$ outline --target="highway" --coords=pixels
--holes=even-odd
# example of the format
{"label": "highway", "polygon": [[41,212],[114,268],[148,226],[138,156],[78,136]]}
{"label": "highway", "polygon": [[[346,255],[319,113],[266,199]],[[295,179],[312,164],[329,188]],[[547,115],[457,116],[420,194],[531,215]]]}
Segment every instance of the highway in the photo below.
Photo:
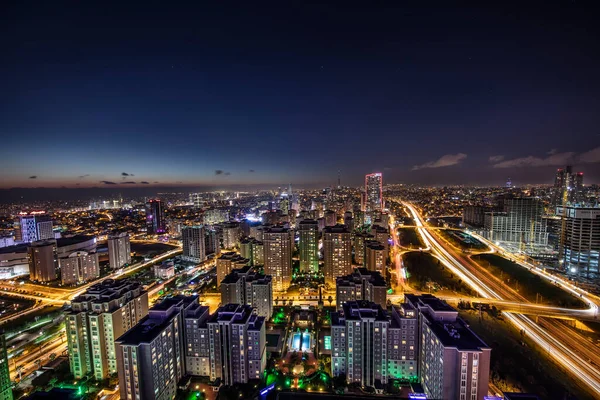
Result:
{"label": "highway", "polygon": [[[577,380],[583,383],[596,396],[600,396],[600,371],[597,366],[592,364],[588,358],[580,355],[570,347],[571,340],[566,341],[547,331],[524,315],[507,313],[505,317],[519,330],[524,330],[525,334]],[[407,207],[415,221],[424,243],[429,247],[434,255],[440,259],[442,263],[484,298],[499,300],[515,300],[515,296],[495,280],[491,279],[467,258],[456,255],[454,251],[445,246],[443,241],[433,235],[430,230],[426,229],[424,221],[413,205],[406,202],[402,203]],[[598,306],[590,297],[581,293],[583,299],[590,304],[590,308],[582,311],[592,317],[597,316]]]}

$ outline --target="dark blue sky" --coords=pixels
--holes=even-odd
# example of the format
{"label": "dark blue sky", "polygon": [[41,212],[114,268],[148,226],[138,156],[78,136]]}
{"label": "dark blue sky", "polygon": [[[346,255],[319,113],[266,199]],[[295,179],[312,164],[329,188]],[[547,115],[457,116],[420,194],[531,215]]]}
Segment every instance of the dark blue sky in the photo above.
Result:
{"label": "dark blue sky", "polygon": [[359,5],[287,5],[267,6],[258,2],[196,2],[192,5],[153,2],[124,5],[119,2],[16,2],[1,9],[0,44],[2,48],[0,106],[2,186],[84,187],[123,184],[228,186],[242,184],[277,184],[318,185],[335,183],[340,168],[343,184],[360,184],[365,173],[381,170],[387,182],[435,184],[500,184],[510,175],[515,183],[552,181],[554,168],[569,161],[585,172],[587,182],[600,182],[600,57],[598,15],[592,3],[569,2],[547,5],[448,8]]}

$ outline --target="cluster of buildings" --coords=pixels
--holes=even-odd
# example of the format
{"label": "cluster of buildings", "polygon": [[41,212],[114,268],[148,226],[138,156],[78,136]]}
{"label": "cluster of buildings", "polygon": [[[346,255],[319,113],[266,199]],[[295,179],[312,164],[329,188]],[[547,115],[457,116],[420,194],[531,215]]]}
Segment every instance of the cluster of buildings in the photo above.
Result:
{"label": "cluster of buildings", "polygon": [[548,202],[537,196],[504,195],[497,197],[497,205],[472,205],[464,207],[463,222],[489,240],[500,243],[515,252],[520,252],[544,261],[556,261],[560,269],[569,275],[589,280],[598,280],[600,276],[600,206],[597,199],[586,198],[583,183],[583,172],[574,173],[571,165],[557,170],[554,184]]}
{"label": "cluster of buildings", "polygon": [[[266,363],[265,317],[258,314],[267,314],[271,305],[269,296],[266,301],[254,293],[260,290],[259,286],[270,286],[267,279],[247,271],[234,271],[242,282],[238,290],[233,279],[228,295],[243,302],[226,304],[210,315],[208,307],[199,305],[197,296],[178,296],[166,299],[149,309],[148,296],[139,283],[128,280],[106,280],[91,287],[83,294],[73,300],[71,309],[66,316],[66,327],[71,371],[76,380],[90,374],[100,381],[115,373],[119,375],[119,387],[122,399],[170,399],[175,397],[178,382],[185,376],[207,376],[213,381],[218,380],[227,385],[262,378]],[[253,313],[253,307],[244,303],[247,297],[252,302],[270,303],[265,310],[258,305]]]}
{"label": "cluster of buildings", "polygon": [[406,379],[420,382],[428,398],[448,398],[466,400],[482,399],[488,392],[490,357],[491,350],[458,316],[458,312],[432,295],[406,295],[404,304],[393,306],[391,312],[387,312],[381,305],[367,300],[348,301],[344,303],[339,311],[332,314],[331,330],[332,376],[345,376],[348,382],[382,389],[390,379]]}

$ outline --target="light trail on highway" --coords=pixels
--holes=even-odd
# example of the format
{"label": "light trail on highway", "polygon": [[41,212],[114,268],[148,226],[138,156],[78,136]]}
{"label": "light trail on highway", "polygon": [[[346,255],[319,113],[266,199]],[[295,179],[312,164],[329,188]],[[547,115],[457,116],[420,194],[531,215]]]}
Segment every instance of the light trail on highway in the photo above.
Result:
{"label": "light trail on highway", "polygon": [[[596,396],[600,396],[600,370],[572,350],[557,338],[542,328],[526,316],[519,314],[508,314],[504,316],[520,330],[525,331],[526,335],[544,350],[568,372],[576,379],[585,384]],[[442,261],[444,265],[452,271],[484,298],[504,300],[495,290],[487,286],[444,248],[426,228],[421,216],[412,204],[402,203],[409,209],[425,244],[430,247],[432,252]],[[591,299],[585,298],[590,304],[590,308],[582,311],[586,311],[592,315],[596,315],[598,307]]]}

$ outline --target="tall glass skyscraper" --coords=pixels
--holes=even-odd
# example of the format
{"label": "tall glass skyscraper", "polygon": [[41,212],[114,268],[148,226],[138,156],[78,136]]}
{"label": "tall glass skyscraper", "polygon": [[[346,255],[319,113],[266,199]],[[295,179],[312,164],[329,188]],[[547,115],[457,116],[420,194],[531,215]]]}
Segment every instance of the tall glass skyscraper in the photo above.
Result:
{"label": "tall glass skyscraper", "polygon": [[373,173],[365,176],[365,212],[379,211],[383,211],[383,203],[382,180],[382,173]]}
{"label": "tall glass skyscraper", "polygon": [[146,204],[146,216],[147,234],[157,234],[166,232],[165,226],[165,222],[163,204],[160,200],[154,199],[150,199]]}

